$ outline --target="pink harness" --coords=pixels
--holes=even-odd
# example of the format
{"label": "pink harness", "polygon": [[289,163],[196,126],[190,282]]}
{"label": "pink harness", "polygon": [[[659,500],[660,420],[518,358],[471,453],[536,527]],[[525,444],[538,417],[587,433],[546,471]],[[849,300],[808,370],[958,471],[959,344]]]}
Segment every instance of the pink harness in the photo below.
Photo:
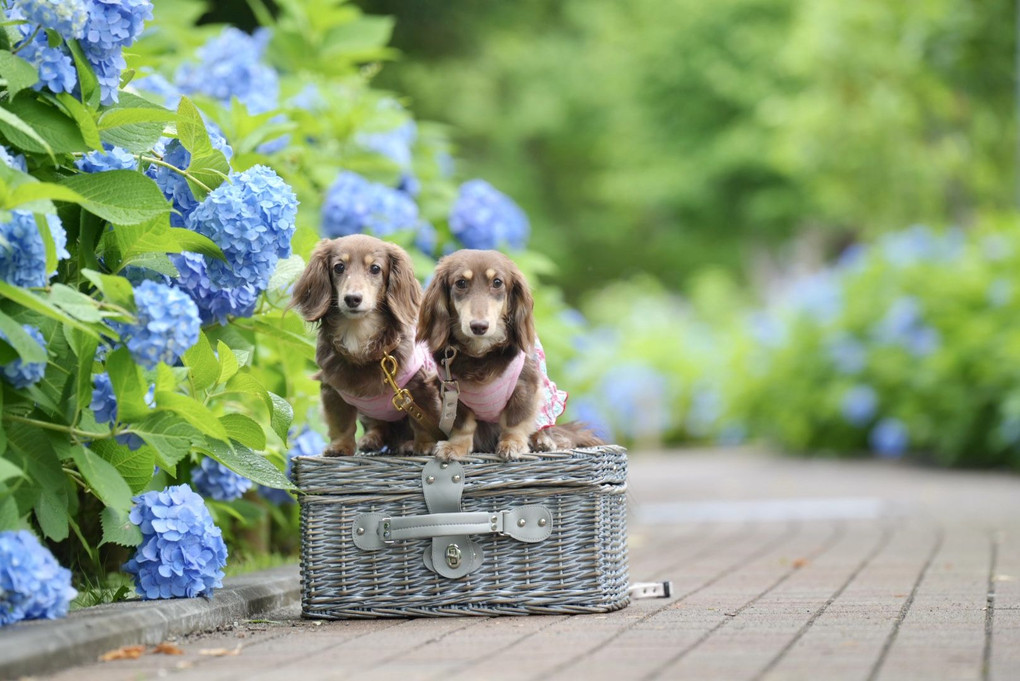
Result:
{"label": "pink harness", "polygon": [[[483,384],[459,381],[459,400],[473,412],[478,421],[497,423],[515,388],[524,365],[526,355],[522,350],[498,378]],[[545,352],[538,340],[531,357],[539,364],[542,381],[539,389],[543,394],[543,400],[536,421],[538,428],[542,429],[555,425],[557,418],[563,413],[568,395],[565,391],[558,390],[556,385],[548,376]]]}
{"label": "pink harness", "polygon": [[[393,395],[388,391],[380,395],[371,397],[364,397],[337,390],[341,397],[345,402],[356,408],[359,413],[373,419],[390,422],[399,421],[405,417],[405,413],[398,410],[392,404]],[[436,372],[435,363],[425,343],[416,343],[408,362],[401,369],[397,375],[397,384],[403,389],[414,375],[423,367],[428,371]]]}

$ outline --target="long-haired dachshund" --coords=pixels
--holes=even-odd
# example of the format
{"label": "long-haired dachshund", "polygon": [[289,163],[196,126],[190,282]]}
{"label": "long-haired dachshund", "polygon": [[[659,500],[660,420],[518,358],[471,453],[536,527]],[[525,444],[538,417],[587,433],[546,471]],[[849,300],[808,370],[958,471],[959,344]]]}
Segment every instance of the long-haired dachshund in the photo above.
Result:
{"label": "long-haired dachshund", "polygon": [[[554,426],[567,398],[544,373],[544,354],[537,340],[533,316],[534,302],[527,283],[516,264],[498,251],[461,250],[442,258],[425,293],[418,324],[417,340],[426,341],[434,359],[447,367],[459,391],[459,402],[449,439],[436,444],[435,455],[443,459],[461,458],[473,451],[494,451],[504,459],[514,459],[529,451],[602,445],[602,441],[578,423]],[[445,368],[439,368],[440,379],[445,379]]]}
{"label": "long-haired dachshund", "polygon": [[320,396],[331,442],[325,453],[334,456],[354,454],[357,419],[359,414],[365,431],[356,448],[363,451],[387,449],[404,453],[430,454],[435,444],[436,436],[392,406],[393,390],[384,383],[380,362],[388,352],[398,361],[396,381],[426,413],[438,415],[439,401],[435,366],[424,344],[415,343],[415,329],[422,292],[407,253],[397,246],[366,235],[353,235],[330,240],[322,239],[313,250],[306,268],[294,288],[291,305],[297,307],[305,320],[319,323],[316,359],[319,366]]}

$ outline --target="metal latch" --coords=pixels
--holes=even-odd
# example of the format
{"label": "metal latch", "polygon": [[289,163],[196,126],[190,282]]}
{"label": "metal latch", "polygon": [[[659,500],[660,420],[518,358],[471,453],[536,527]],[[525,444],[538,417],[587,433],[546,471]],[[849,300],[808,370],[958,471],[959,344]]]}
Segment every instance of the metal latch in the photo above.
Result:
{"label": "metal latch", "polygon": [[462,553],[457,544],[449,544],[446,549],[445,554],[447,564],[450,568],[455,569],[459,567],[461,563]]}

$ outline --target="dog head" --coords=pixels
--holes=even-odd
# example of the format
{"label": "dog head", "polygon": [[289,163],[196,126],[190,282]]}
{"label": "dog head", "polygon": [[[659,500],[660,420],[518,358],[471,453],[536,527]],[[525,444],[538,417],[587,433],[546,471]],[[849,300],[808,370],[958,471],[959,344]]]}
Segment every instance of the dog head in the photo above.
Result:
{"label": "dog head", "polygon": [[334,312],[347,319],[354,320],[366,317],[377,311],[388,312],[403,326],[413,326],[416,321],[421,297],[421,288],[414,276],[412,263],[406,252],[399,247],[370,236],[360,234],[320,241],[313,250],[305,270],[295,285],[291,305],[298,308],[305,320],[315,322]]}
{"label": "dog head", "polygon": [[443,258],[438,265],[433,278],[426,290],[419,317],[418,338],[427,342],[431,351],[436,352],[454,343],[474,356],[482,356],[495,347],[511,345],[530,352],[535,340],[533,313],[534,302],[526,281],[518,268],[508,257],[497,251],[461,250]]}

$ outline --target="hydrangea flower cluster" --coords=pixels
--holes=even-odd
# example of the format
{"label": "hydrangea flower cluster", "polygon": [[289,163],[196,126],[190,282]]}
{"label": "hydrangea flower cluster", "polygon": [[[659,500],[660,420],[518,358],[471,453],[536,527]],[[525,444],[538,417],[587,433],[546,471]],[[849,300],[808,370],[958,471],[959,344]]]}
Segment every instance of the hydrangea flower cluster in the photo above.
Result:
{"label": "hydrangea flower cluster", "polygon": [[342,171],[329,189],[322,206],[322,233],[330,238],[365,232],[381,238],[402,230],[414,230],[416,234],[415,246],[430,254],[435,248],[436,235],[433,227],[419,218],[417,205],[407,194],[382,184],[371,182],[359,174],[348,171]]}
{"label": "hydrangea flower cluster", "polygon": [[77,74],[68,49],[64,45],[51,47],[44,31],[36,31],[36,26],[57,30],[66,40],[78,39],[86,58],[95,72],[100,85],[102,103],[109,105],[117,101],[120,76],[126,64],[122,52],[123,48],[133,44],[143,29],[144,22],[152,18],[153,7],[150,0],[20,0],[6,11],[8,20],[25,20],[30,22],[16,26],[23,39],[32,41],[26,45],[19,45],[20,55],[37,67],[41,78],[35,89],[46,88],[54,92],[71,92],[77,87]]}
{"label": "hydrangea flower cluster", "polygon": [[25,619],[56,619],[66,615],[71,602],[78,593],[71,585],[71,574],[69,570],[60,566],[50,551],[39,543],[36,537],[26,530],[0,532],[0,627]]}
{"label": "hydrangea flower cluster", "polygon": [[226,324],[229,317],[249,317],[253,314],[260,290],[250,283],[234,287],[219,287],[211,281],[205,257],[198,254],[187,252],[172,256],[172,261],[180,274],[175,284],[187,293],[196,304],[203,324],[215,321],[221,324]]}
{"label": "hydrangea flower cluster", "polygon": [[[107,423],[111,425],[117,424],[118,408],[117,399],[113,389],[112,382],[108,374],[104,372],[93,376],[93,388],[90,406],[94,413],[97,423]],[[134,451],[144,445],[144,440],[135,433],[122,433],[115,436],[116,441]],[[154,385],[151,385],[144,399],[150,407],[154,407]]]}
{"label": "hydrangea flower cluster", "polygon": [[130,520],[141,529],[143,539],[135,554],[121,569],[134,577],[137,592],[146,600],[165,598],[211,596],[214,590],[222,586],[223,568],[226,564],[227,550],[221,531],[214,523],[201,497],[187,485],[169,487],[159,492],[151,491],[134,498],[135,504],[130,513]]}
{"label": "hydrangea flower cluster", "polygon": [[231,501],[239,498],[253,486],[253,482],[249,479],[242,476],[210,457],[204,457],[198,466],[191,471],[192,482],[196,491],[205,497],[220,501]]}
{"label": "hydrangea flower cluster", "polygon": [[910,439],[909,431],[902,421],[893,417],[887,417],[878,422],[869,434],[869,443],[874,452],[884,458],[899,458],[905,453],[909,445]]}
{"label": "hydrangea flower cluster", "polygon": [[[397,189],[413,197],[417,196],[420,191],[420,183],[413,171],[413,160],[412,149],[418,134],[416,122],[409,120],[395,129],[383,132],[362,132],[355,137],[355,141],[361,146],[393,161],[401,171],[401,177]],[[398,104],[389,104],[393,107],[400,108]]]}
{"label": "hydrangea flower cluster", "polygon": [[868,423],[874,417],[878,404],[878,396],[874,389],[867,385],[862,384],[853,386],[845,392],[841,400],[841,409],[844,419],[852,425],[860,427]]}
{"label": "hydrangea flower cluster", "polygon": [[[1,366],[3,379],[13,386],[20,389],[39,382],[45,374],[46,362],[26,362],[19,358]],[[47,344],[41,332],[37,328],[25,323],[21,328],[29,335],[46,351]],[[7,340],[7,335],[0,331],[0,339]]]}
{"label": "hydrangea flower cluster", "polygon": [[187,217],[186,227],[207,236],[219,245],[227,260],[206,262],[211,282],[221,287],[241,286],[250,283],[260,290],[265,288],[279,259],[289,257],[291,253],[290,240],[294,232],[297,207],[297,199],[292,189],[270,168],[257,165],[241,173],[231,175],[229,182],[225,182],[211,192]]}
{"label": "hydrangea flower cluster", "polygon": [[[165,196],[173,205],[175,212],[171,214],[171,224],[176,227],[184,227],[186,218],[198,205],[185,177],[179,172],[165,166],[152,164],[145,171],[146,175],[155,181]],[[182,170],[187,170],[190,165],[191,153],[178,141],[163,138],[153,150],[166,163]],[[216,126],[209,123],[207,129],[212,146],[221,151],[228,160],[232,157],[233,151]]]}
{"label": "hydrangea flower cluster", "polygon": [[121,334],[121,341],[127,346],[136,362],[148,369],[154,369],[161,361],[170,364],[197,342],[201,326],[198,308],[189,296],[177,289],[152,281],[144,281],[134,289],[134,297],[137,310],[135,324],[110,323]]}
{"label": "hydrangea flower cluster", "polygon": [[[55,272],[46,272],[46,251],[42,236],[34,214],[26,211],[13,210],[9,222],[0,222],[0,279],[18,287],[44,287]],[[58,217],[54,215],[46,215],[47,226],[55,244],[58,259],[68,258],[69,254],[66,248],[67,236]]]}
{"label": "hydrangea flower cluster", "polygon": [[201,62],[182,65],[175,75],[175,82],[184,94],[201,93],[228,105],[234,96],[253,114],[263,113],[277,108],[279,93],[278,75],[273,68],[260,61],[272,35],[267,29],[259,29],[252,36],[234,27],[228,27],[196,51]]}
{"label": "hydrangea flower cluster", "polygon": [[938,350],[941,340],[937,331],[923,322],[920,305],[915,297],[904,296],[893,300],[885,316],[877,323],[872,331],[875,338],[879,343],[901,346],[917,357],[924,357]]}
{"label": "hydrangea flower cluster", "polygon": [[452,233],[465,247],[476,249],[493,249],[504,247],[520,249],[525,247],[530,231],[530,225],[524,212],[508,197],[483,180],[477,179],[463,183],[450,213],[449,222]]}
{"label": "hydrangea flower cluster", "polygon": [[[292,446],[285,454],[286,460],[285,474],[290,480],[293,468],[292,458],[296,456],[320,456],[327,445],[326,440],[317,432],[306,426],[296,437],[291,430]],[[289,493],[284,490],[259,485],[259,493],[268,501],[275,504],[282,504],[293,503],[294,499]]]}
{"label": "hydrangea flower cluster", "polygon": [[0,162],[2,162],[8,167],[23,172],[27,172],[27,163],[23,154],[16,154],[0,144]]}
{"label": "hydrangea flower cluster", "polygon": [[91,173],[104,172],[114,170],[136,170],[138,166],[138,159],[127,150],[104,142],[102,151],[96,150],[87,153],[82,157],[76,160],[75,165],[82,172]]}

